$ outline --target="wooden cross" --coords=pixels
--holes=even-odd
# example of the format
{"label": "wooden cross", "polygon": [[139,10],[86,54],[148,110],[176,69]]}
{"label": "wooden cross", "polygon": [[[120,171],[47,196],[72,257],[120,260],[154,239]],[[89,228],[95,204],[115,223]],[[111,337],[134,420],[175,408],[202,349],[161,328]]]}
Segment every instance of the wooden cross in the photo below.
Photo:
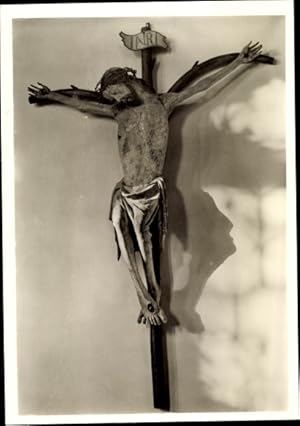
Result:
{"label": "wooden cross", "polygon": [[[150,325],[151,364],[152,368],[153,400],[154,408],[163,409],[161,410],[170,411],[170,402],[169,381],[166,336],[165,330],[163,325],[157,326]],[[151,30],[150,23],[146,23],[145,27],[142,27],[140,33],[133,35],[128,35],[123,32],[119,32],[124,44],[128,49],[141,52],[142,79],[154,89],[153,82],[153,70],[155,62],[155,58],[153,58],[153,48],[158,47],[165,49],[168,48],[166,37],[159,33]],[[157,244],[153,240],[153,254],[155,270],[158,284],[160,281],[160,250]]]}

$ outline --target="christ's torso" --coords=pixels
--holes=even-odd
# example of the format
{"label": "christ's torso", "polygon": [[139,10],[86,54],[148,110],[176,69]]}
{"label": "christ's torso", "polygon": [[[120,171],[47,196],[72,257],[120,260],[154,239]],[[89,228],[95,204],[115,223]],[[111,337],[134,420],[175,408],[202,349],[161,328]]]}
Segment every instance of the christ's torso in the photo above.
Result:
{"label": "christ's torso", "polygon": [[150,183],[156,177],[162,175],[166,154],[168,138],[168,118],[167,113],[163,105],[157,98],[153,96],[150,101],[149,99],[140,106],[130,107],[126,108],[118,113],[116,117],[118,124],[118,138],[119,150],[124,176],[123,180],[126,185],[131,186],[141,185]]}

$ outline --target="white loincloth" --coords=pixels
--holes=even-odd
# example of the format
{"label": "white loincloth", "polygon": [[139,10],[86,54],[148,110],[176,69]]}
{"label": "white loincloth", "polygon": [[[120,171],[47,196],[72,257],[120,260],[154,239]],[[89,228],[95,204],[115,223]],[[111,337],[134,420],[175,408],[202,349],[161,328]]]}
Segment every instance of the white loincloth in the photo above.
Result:
{"label": "white loincloth", "polygon": [[[164,179],[161,177],[157,177],[146,185],[134,187],[127,187],[122,181],[117,184],[113,192],[109,219],[115,223],[125,217],[130,224],[131,235],[136,244],[135,247],[141,254],[142,257],[145,261],[145,256],[143,236],[141,231],[152,228],[153,232],[158,232],[158,242],[161,251],[163,249],[165,237],[167,229],[167,214],[166,191]],[[118,247],[118,259],[120,256],[120,249],[118,239],[116,234],[116,240]],[[156,222],[157,228],[152,226]]]}

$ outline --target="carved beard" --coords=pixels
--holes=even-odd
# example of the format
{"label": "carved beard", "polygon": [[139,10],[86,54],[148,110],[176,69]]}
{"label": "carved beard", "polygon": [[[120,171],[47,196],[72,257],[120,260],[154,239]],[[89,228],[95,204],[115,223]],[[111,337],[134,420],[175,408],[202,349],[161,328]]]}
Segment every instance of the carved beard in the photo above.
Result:
{"label": "carved beard", "polygon": [[130,94],[123,98],[120,102],[116,102],[115,104],[118,109],[121,110],[122,110],[129,107],[135,107],[140,105],[143,104],[143,100],[139,97],[137,93],[133,87],[128,85],[127,87],[130,89]]}

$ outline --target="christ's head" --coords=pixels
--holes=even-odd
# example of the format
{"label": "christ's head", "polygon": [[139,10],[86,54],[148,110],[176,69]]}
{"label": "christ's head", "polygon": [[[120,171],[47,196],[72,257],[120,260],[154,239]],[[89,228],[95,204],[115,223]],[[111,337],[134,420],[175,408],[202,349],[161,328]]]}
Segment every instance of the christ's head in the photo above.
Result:
{"label": "christ's head", "polygon": [[103,75],[95,90],[99,92],[104,99],[111,103],[126,106],[137,106],[143,103],[145,96],[153,91],[142,79],[138,79],[135,75],[137,72],[129,68],[124,68],[114,67],[107,70]]}

